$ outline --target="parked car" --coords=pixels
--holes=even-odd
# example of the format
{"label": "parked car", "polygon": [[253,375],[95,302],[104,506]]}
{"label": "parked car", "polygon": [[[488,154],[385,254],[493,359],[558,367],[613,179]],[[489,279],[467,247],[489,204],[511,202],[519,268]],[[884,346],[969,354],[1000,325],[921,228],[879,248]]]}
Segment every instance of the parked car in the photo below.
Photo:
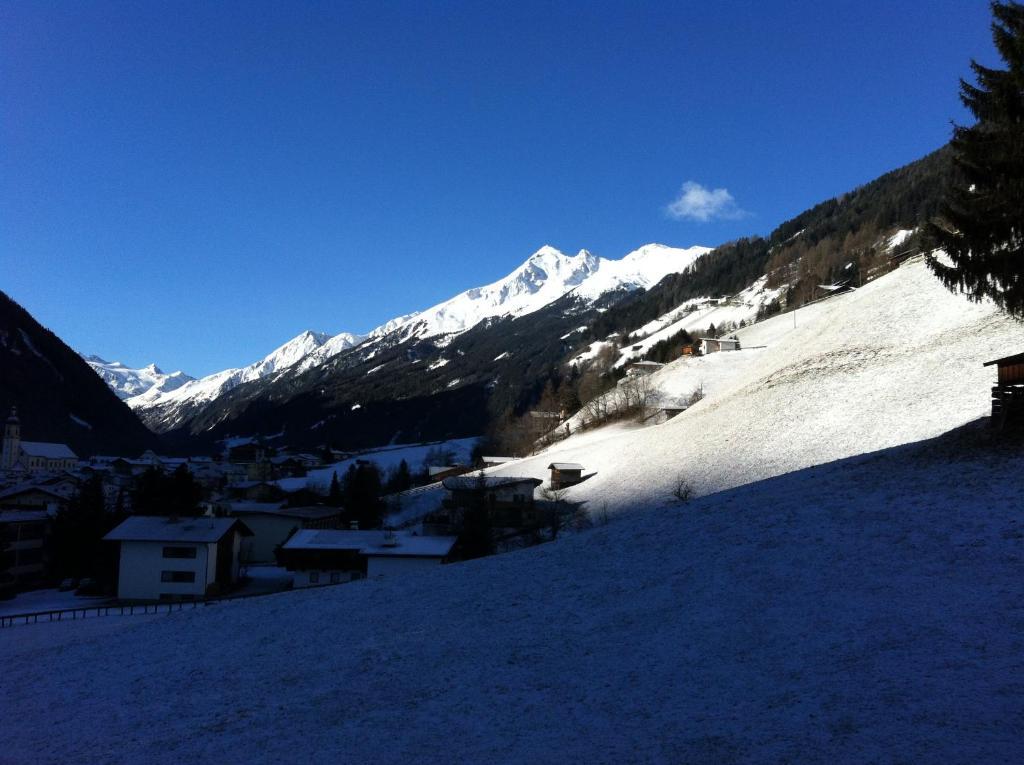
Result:
{"label": "parked car", "polygon": [[102,586],[96,579],[86,577],[82,579],[79,585],[75,591],[75,595],[91,596],[104,595]]}
{"label": "parked car", "polygon": [[75,590],[79,585],[79,580],[71,578],[67,578],[62,580],[58,587],[58,591],[65,592]]}
{"label": "parked car", "polygon": [[14,577],[6,571],[0,574],[0,600],[9,600],[15,597],[17,590],[17,583]]}

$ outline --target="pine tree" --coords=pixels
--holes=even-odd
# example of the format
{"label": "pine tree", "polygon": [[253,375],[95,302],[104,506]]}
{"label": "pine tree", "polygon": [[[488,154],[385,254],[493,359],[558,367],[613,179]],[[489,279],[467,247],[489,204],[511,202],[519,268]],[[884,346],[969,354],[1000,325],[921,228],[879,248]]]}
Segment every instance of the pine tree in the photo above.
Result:
{"label": "pine tree", "polygon": [[1008,70],[992,69],[971,61],[978,85],[972,85],[960,79],[961,100],[979,121],[971,127],[955,126],[952,143],[956,166],[961,177],[948,191],[943,213],[945,221],[928,226],[933,241],[947,253],[950,265],[933,256],[929,261],[931,268],[948,288],[965,292],[973,300],[991,299],[1010,314],[1024,319],[1024,5],[1017,2],[993,2],[991,7],[994,18],[992,28],[995,45]]}
{"label": "pine tree", "polygon": [[343,503],[341,488],[336,471],[333,471],[326,504],[332,507],[341,507]]}

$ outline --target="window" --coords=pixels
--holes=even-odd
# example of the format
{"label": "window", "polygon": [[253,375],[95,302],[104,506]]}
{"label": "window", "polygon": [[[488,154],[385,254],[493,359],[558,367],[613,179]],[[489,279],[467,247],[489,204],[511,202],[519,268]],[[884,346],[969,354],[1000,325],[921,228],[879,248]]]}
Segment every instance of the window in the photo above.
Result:
{"label": "window", "polygon": [[163,558],[180,559],[195,559],[197,556],[197,549],[194,547],[170,546],[165,546],[163,549]]}
{"label": "window", "polygon": [[315,584],[319,583],[319,572],[309,572],[309,581],[311,584]]}
{"label": "window", "polygon": [[167,583],[167,582],[180,583],[191,583],[195,582],[195,571],[161,571],[161,581]]}

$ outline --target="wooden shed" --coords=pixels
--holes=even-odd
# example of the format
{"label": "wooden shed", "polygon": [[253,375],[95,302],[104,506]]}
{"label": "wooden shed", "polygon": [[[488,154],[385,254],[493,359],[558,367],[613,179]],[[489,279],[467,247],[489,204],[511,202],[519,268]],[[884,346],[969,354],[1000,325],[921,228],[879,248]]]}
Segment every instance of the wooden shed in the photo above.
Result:
{"label": "wooden shed", "polygon": [[1024,352],[983,363],[986,366],[997,366],[997,383],[992,389],[992,425],[1001,428],[1009,421],[1019,422],[1024,419]]}
{"label": "wooden shed", "polygon": [[550,487],[555,490],[565,488],[580,483],[582,479],[583,466],[577,463],[554,462],[548,465],[550,472]]}

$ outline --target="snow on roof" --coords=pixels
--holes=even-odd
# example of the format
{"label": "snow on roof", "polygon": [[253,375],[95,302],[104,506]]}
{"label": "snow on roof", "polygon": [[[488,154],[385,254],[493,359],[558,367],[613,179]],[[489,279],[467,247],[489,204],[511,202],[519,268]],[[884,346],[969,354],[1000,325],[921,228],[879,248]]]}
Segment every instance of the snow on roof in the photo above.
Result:
{"label": "snow on roof", "polygon": [[488,463],[499,464],[513,461],[518,458],[513,457],[495,456],[482,456],[481,459],[484,463]]}
{"label": "snow on roof", "polygon": [[53,490],[46,486],[33,482],[29,482],[16,485],[4,490],[0,491],[0,499],[7,499],[31,492],[41,492],[62,500],[67,500],[65,496]]}
{"label": "snow on roof", "polygon": [[582,465],[578,463],[562,462],[554,462],[548,465],[549,470],[553,469],[561,471],[581,471],[584,469]]}
{"label": "snow on roof", "polygon": [[490,489],[514,485],[529,483],[535,486],[542,484],[542,480],[531,477],[499,476],[459,476],[446,478],[441,482],[444,488],[450,490],[474,490],[483,484],[484,488]]}
{"label": "snow on roof", "polygon": [[49,459],[77,459],[77,455],[65,444],[55,443],[24,441],[20,441],[20,445],[23,452],[31,456],[48,458]]}
{"label": "snow on roof", "polygon": [[388,532],[381,530],[363,530],[306,529],[297,531],[282,547],[286,550],[351,550],[370,556],[411,557],[443,557],[447,555],[456,542],[456,537],[419,535],[403,531]]}
{"label": "snow on roof", "polygon": [[340,514],[340,508],[315,505],[299,507],[284,507],[279,503],[240,502],[228,504],[228,512],[237,515],[255,514],[270,515],[307,520],[320,520],[330,518]]}
{"label": "snow on roof", "polygon": [[233,529],[237,527],[243,536],[251,536],[252,532],[240,521],[234,518],[220,518],[202,517],[173,520],[167,517],[157,516],[131,516],[105,536],[103,540],[112,541],[196,542],[214,543],[218,541]]}

